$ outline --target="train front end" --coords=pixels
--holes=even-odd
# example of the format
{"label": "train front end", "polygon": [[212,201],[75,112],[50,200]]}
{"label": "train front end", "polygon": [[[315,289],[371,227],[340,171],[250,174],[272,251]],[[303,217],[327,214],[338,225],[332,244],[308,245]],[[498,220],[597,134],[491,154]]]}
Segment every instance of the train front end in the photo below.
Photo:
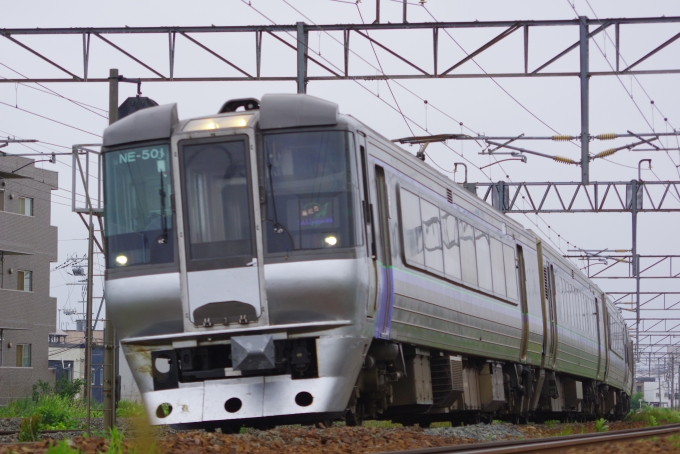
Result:
{"label": "train front end", "polygon": [[107,306],[152,424],[220,426],[315,422],[338,418],[345,413],[373,332],[365,313],[371,285],[358,186],[355,138],[347,120],[338,114],[337,105],[304,95],[268,95],[261,100],[238,100],[226,103],[218,115],[179,121],[175,104],[144,109],[111,125],[103,135]]}

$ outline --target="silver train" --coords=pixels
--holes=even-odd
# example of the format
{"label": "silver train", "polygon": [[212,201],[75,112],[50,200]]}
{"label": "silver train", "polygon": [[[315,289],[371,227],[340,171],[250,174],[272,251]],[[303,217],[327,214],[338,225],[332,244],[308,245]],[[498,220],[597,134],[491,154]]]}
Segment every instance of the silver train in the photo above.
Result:
{"label": "silver train", "polygon": [[622,316],[601,290],[537,236],[350,115],[339,114],[336,104],[306,95],[281,94],[227,102],[216,115],[179,121],[175,104],[148,108],[112,124],[104,133],[105,234],[107,254],[106,295],[109,312],[138,385],[151,423],[226,428],[342,420],[354,425],[367,418],[389,419],[407,424],[462,420],[620,417],[628,411],[633,382],[632,345]]}

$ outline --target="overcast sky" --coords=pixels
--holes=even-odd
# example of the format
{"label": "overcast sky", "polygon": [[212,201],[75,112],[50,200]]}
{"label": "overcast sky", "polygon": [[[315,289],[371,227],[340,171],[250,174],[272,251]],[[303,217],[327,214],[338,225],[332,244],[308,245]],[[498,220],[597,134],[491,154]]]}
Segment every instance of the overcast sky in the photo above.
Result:
{"label": "overcast sky", "polygon": [[[580,134],[579,78],[575,77],[552,78],[403,80],[394,82],[317,81],[309,84],[307,93],[339,103],[341,112],[352,114],[389,138],[432,133],[484,133],[488,135],[527,135]],[[0,28],[207,25],[251,25],[290,24],[300,21],[318,24],[374,22],[375,0],[352,1],[308,0],[250,0],[252,7],[240,0],[188,2],[135,0],[58,2],[39,0],[31,2],[4,2]],[[62,146],[96,142],[107,124],[108,86],[101,83],[54,83],[43,86],[0,84],[0,111],[0,136],[36,139]],[[680,75],[646,75],[636,77],[593,77],[590,84],[590,133],[665,132],[680,127]],[[429,0],[422,5],[410,0],[408,22],[538,19],[571,19],[581,14],[592,18],[680,16],[678,1],[574,1],[497,1]],[[514,215],[516,220],[547,238],[566,253],[567,242],[586,249],[630,249],[630,214],[557,214],[537,216]],[[143,84],[143,93],[161,104],[178,102],[180,119],[216,112],[227,99],[296,92],[294,82],[171,82]],[[474,168],[493,163],[473,141],[428,147],[430,160],[451,171],[454,162],[470,160],[470,181],[580,181],[580,169],[530,155],[528,163],[509,162],[480,171]],[[638,160],[652,157],[653,172],[642,172],[643,180],[678,180],[679,151],[664,153],[631,152],[624,150],[609,159],[591,162],[591,181],[626,181],[637,177]],[[59,191],[52,192],[52,224],[59,227],[59,263],[86,250],[86,230],[78,217],[70,212],[71,160],[61,156],[59,165],[44,164],[44,168],[59,171]],[[678,214],[640,214],[639,254],[679,254],[677,227]],[[523,35],[520,30],[458,69],[454,73],[523,71]],[[238,72],[179,35],[176,47],[175,77],[236,76]],[[65,74],[5,38],[0,41],[0,77],[61,77]],[[621,26],[621,56],[630,64],[680,31],[679,24]],[[81,36],[19,36],[15,37],[77,75],[83,74]],[[432,36],[430,31],[374,32],[370,35],[429,72],[432,68]],[[380,67],[387,73],[413,74],[416,70],[377,48],[377,58],[367,41],[354,33],[351,38],[350,74],[375,75]],[[439,69],[447,68],[499,33],[503,29],[456,29],[439,35]],[[168,76],[168,35],[107,35],[107,38],[163,74]],[[578,27],[554,27],[530,30],[529,65],[530,71],[578,40]],[[113,66],[128,78],[147,77],[154,74],[93,36],[91,40],[89,77],[106,77]],[[252,74],[255,70],[255,38],[247,34],[219,35],[202,34],[192,36]],[[295,75],[295,53],[266,35],[263,42],[262,75]],[[311,55],[342,68],[342,33],[310,33]],[[614,56],[613,29],[591,40],[590,57],[592,71],[608,70]],[[58,297],[58,307],[80,308],[80,288],[66,285],[74,280],[63,271],[54,271],[51,278],[52,295]],[[679,68],[680,39],[639,66],[637,70]],[[526,148],[580,160],[580,148],[569,143],[523,142]],[[398,1],[382,0],[381,22],[402,22],[402,5]],[[551,66],[550,70],[578,71],[578,52],[573,52]],[[597,282],[606,291],[632,290],[633,283],[617,279]],[[643,291],[678,290],[677,284],[667,281],[643,281]],[[591,153],[631,142],[624,138],[614,142],[592,142]],[[133,84],[121,84],[121,101],[136,92]],[[47,92],[46,88],[93,107],[84,108]],[[12,108],[16,106],[80,129],[74,129]],[[310,63],[310,75],[328,75],[325,71]],[[38,151],[68,150],[50,145],[38,145]],[[24,147],[10,146],[7,152],[30,152]],[[411,121],[405,121],[395,108],[396,104]],[[62,317],[61,322],[70,322],[76,317]],[[674,138],[667,146],[679,148]]]}

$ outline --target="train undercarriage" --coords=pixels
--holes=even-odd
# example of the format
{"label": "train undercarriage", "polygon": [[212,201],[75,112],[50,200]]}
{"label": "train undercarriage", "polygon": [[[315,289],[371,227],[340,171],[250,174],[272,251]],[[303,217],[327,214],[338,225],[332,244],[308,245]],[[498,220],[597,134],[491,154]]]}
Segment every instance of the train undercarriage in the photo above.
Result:
{"label": "train undercarriage", "polygon": [[538,367],[452,354],[446,352],[393,343],[374,343],[368,353],[348,407],[346,422],[350,425],[359,425],[365,419],[383,419],[410,425],[429,426],[432,422],[449,421],[456,425],[502,420],[515,423],[540,422],[547,420],[578,421],[592,420],[597,418],[620,419],[630,410],[630,399],[628,395],[597,380],[574,377]]}

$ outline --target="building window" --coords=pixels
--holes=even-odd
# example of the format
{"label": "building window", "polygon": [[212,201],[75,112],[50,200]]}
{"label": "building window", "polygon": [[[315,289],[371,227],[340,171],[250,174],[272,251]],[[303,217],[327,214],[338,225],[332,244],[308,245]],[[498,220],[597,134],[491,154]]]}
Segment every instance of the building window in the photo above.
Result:
{"label": "building window", "polygon": [[4,198],[5,192],[4,190],[0,190],[0,211],[4,211]]}
{"label": "building window", "polygon": [[18,344],[16,350],[16,367],[31,367],[31,344]]}
{"label": "building window", "polygon": [[29,216],[33,216],[33,200],[32,198],[24,197],[19,197],[19,208],[18,213],[24,215]]}
{"label": "building window", "polygon": [[32,271],[18,271],[17,276],[17,289],[21,291],[25,291],[30,292],[32,291]]}
{"label": "building window", "polygon": [[642,386],[637,386],[637,391],[635,392],[642,392]]}

